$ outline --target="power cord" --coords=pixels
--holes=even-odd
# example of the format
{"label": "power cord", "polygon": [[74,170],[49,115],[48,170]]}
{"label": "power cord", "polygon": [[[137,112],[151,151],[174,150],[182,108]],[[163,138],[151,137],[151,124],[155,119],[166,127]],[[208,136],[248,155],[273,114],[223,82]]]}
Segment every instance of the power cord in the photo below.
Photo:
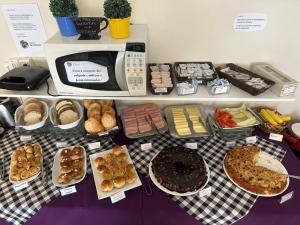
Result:
{"label": "power cord", "polygon": [[54,97],[61,96],[56,94],[51,94],[50,91],[50,86],[48,82],[48,80],[46,81],[47,87],[47,94],[53,97]]}

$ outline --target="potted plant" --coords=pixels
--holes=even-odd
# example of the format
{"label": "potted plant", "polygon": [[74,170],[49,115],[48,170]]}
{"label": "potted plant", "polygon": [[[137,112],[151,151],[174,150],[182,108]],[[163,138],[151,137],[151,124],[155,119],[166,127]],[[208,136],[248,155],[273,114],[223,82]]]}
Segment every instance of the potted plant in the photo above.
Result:
{"label": "potted plant", "polygon": [[54,17],[55,17],[61,33],[64,36],[73,36],[78,34],[75,27],[73,19],[74,17],[78,16],[78,9],[75,0],[50,0],[49,7]]}
{"label": "potted plant", "polygon": [[104,5],[104,14],[106,18],[108,18],[109,22],[109,26],[112,37],[113,38],[128,38],[129,36],[129,32],[130,18],[132,9],[129,2],[126,0],[105,0]]}

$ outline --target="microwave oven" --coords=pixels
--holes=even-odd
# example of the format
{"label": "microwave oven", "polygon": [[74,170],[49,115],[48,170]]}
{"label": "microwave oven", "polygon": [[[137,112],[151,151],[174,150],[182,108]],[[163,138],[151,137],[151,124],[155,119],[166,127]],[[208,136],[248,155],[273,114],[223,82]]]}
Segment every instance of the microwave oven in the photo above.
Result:
{"label": "microwave oven", "polygon": [[108,29],[101,32],[101,38],[98,40],[78,40],[78,36],[70,37],[63,37],[58,33],[45,42],[44,47],[50,72],[55,86],[59,95],[102,96],[141,96],[146,95],[146,74],[147,52],[147,27],[144,25],[130,25],[130,37],[126,39],[112,39]]}

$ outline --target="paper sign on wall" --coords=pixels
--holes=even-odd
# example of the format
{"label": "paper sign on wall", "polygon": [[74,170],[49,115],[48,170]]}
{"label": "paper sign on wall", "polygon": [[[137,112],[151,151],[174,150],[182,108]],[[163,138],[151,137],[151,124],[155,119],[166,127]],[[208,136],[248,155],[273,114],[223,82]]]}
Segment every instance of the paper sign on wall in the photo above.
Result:
{"label": "paper sign on wall", "polygon": [[259,13],[244,13],[237,16],[234,21],[233,27],[235,32],[255,32],[263,30],[266,27],[267,23],[267,17],[265,14]]}
{"label": "paper sign on wall", "polygon": [[3,14],[5,18],[10,31],[20,56],[31,57],[44,57],[43,44],[47,39],[38,6],[37,4],[11,4],[9,5],[3,5],[1,6]]}

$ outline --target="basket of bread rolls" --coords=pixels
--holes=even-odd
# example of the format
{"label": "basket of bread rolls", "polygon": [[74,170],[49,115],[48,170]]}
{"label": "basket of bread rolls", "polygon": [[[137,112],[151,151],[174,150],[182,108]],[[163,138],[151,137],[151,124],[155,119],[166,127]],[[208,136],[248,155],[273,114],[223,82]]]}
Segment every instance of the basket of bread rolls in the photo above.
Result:
{"label": "basket of bread rolls", "polygon": [[83,102],[85,108],[86,114],[86,120],[84,124],[85,129],[87,133],[87,136],[92,138],[100,136],[111,135],[111,134],[119,129],[118,124],[117,118],[117,114],[115,109],[113,100],[99,100],[85,99]]}
{"label": "basket of bread rolls", "polygon": [[62,99],[58,101],[50,108],[50,119],[53,125],[58,127],[61,129],[70,129],[75,127],[78,126],[83,117],[83,108],[81,104],[78,101],[66,99]]}
{"label": "basket of bread rolls", "polygon": [[19,127],[23,128],[27,130],[34,130],[40,128],[44,126],[48,117],[48,107],[46,102],[33,98],[29,98],[24,101],[22,105],[17,108],[14,115],[15,119],[16,126]]}

